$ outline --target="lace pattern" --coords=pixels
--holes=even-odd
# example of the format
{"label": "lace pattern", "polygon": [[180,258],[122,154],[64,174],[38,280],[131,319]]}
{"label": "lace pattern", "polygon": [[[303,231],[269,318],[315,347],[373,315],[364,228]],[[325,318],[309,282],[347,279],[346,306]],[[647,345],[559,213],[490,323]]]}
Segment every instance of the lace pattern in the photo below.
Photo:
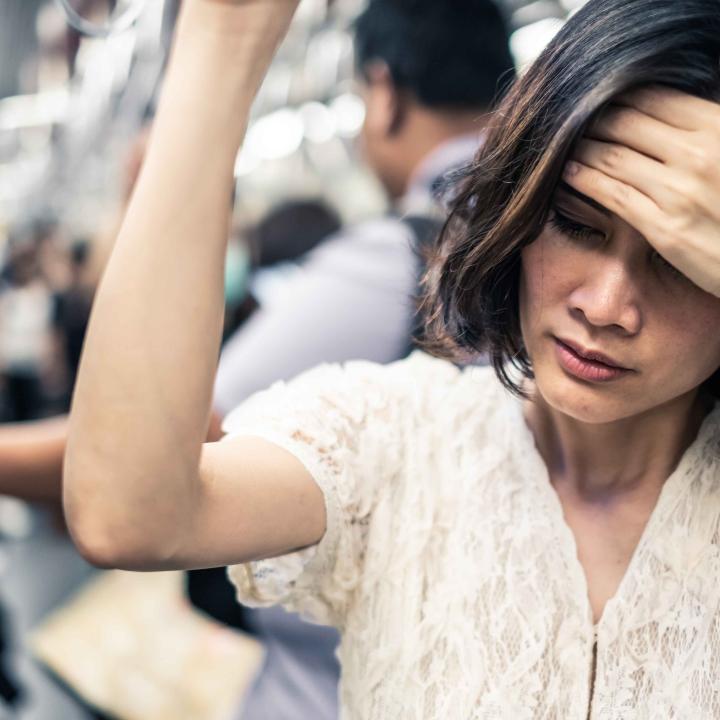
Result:
{"label": "lace pattern", "polygon": [[[499,720],[587,720],[591,702],[591,673],[595,635],[585,581],[572,537],[522,414],[521,404],[500,386],[490,368],[461,370],[417,352],[406,361],[383,367],[365,363],[321,367],[253,398],[227,419],[229,433],[259,435],[291,451],[304,463],[325,493],[329,526],[319,546],[286,557],[230,568],[241,601],[251,605],[281,604],[315,620],[341,628],[342,718],[369,720],[396,718]],[[597,663],[591,720],[707,719],[720,717],[720,546],[720,408],[715,409],[666,486],[616,596],[609,602],[597,630]]]}

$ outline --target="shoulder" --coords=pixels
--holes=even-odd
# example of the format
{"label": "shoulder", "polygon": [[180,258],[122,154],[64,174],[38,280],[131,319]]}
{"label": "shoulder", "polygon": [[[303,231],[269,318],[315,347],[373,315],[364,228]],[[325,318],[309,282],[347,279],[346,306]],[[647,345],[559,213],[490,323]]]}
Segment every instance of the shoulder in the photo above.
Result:
{"label": "shoulder", "polygon": [[410,395],[433,386],[433,381],[442,380],[443,384],[457,378],[460,372],[450,363],[437,359],[418,351],[404,359],[390,363],[381,363],[365,360],[353,360],[341,363],[323,363],[300,373],[290,380],[276,382],[266,389],[256,394],[243,404],[239,410],[257,403],[266,402],[269,397],[280,394],[287,398],[328,399],[338,399],[344,396],[359,398],[366,402],[377,397]]}
{"label": "shoulder", "polygon": [[509,394],[501,384],[492,368],[485,366],[460,366],[417,350],[404,359],[386,365],[364,361],[352,361],[342,365],[324,366],[303,375],[303,382],[312,382],[318,390],[333,387],[342,390],[341,394],[351,401],[359,394],[363,394],[365,407],[369,409],[385,408],[396,412],[395,422],[410,427],[424,424],[442,428],[472,418],[481,421],[500,412],[504,413],[509,401]]}
{"label": "shoulder", "polygon": [[309,254],[304,264],[306,268],[312,269],[329,265],[359,269],[372,267],[374,272],[378,272],[377,261],[388,262],[392,265],[414,263],[415,258],[412,246],[412,230],[397,217],[388,216],[365,221],[345,228],[329,238]]}
{"label": "shoulder", "polygon": [[506,405],[508,396],[490,367],[460,367],[417,350],[405,359],[388,364],[360,360],[337,364],[323,364],[302,373],[290,381],[277,382],[268,389],[255,394],[227,416],[223,426],[225,433],[233,434],[260,419],[274,418],[278,421],[329,428],[353,427],[384,432],[395,438],[422,427],[433,433],[442,433],[462,427],[475,426],[476,432],[493,421]]}
{"label": "shoulder", "polygon": [[347,243],[355,242],[371,245],[396,244],[400,241],[406,241],[412,239],[412,229],[397,215],[388,214],[383,216],[365,220],[349,226],[338,235],[338,239],[343,238]]}
{"label": "shoulder", "polygon": [[297,379],[303,383],[314,384],[318,388],[343,386],[353,391],[362,388],[372,394],[371,389],[385,397],[390,396],[403,401],[416,410],[422,407],[432,410],[443,404],[449,412],[463,413],[470,409],[487,409],[504,404],[508,396],[491,367],[478,365],[462,367],[444,359],[439,358],[417,349],[406,358],[387,364],[358,360],[336,365],[324,365],[305,373]]}
{"label": "shoulder", "polygon": [[487,431],[506,423],[515,400],[500,382],[493,368],[486,365],[474,365],[459,367],[449,362],[419,352],[412,354],[408,360],[408,372],[421,386],[417,393],[418,400],[423,403],[423,416],[432,418],[433,424],[441,432],[455,431],[461,428],[472,433],[476,440],[481,441]]}
{"label": "shoulder", "polygon": [[253,395],[226,418],[225,427],[231,429],[240,419],[261,409],[278,404],[287,411],[291,408],[301,406],[305,409],[327,407],[344,408],[353,414],[364,412],[381,407],[418,402],[429,394],[442,394],[462,376],[462,372],[450,363],[417,351],[405,359],[386,364],[363,360],[355,360],[342,363],[324,363],[299,374],[291,380],[276,382],[267,389]]}

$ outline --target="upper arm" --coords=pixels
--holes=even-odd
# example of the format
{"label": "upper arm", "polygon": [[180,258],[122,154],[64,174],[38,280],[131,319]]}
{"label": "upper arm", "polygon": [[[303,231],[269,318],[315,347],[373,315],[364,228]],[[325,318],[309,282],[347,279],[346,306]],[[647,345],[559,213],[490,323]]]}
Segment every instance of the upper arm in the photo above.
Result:
{"label": "upper arm", "polygon": [[278,556],[318,543],[324,534],[326,522],[323,494],[306,467],[291,453],[277,445],[257,437],[242,436],[204,445],[201,457],[198,493],[190,524],[173,564],[183,568],[229,565]]}

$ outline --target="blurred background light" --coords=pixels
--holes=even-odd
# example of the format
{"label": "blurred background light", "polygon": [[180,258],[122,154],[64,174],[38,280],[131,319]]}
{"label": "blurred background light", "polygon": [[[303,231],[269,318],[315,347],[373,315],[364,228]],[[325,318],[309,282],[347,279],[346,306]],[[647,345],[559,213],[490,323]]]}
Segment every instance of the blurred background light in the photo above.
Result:
{"label": "blurred background light", "polygon": [[327,142],[332,139],[337,130],[337,126],[336,115],[325,104],[318,102],[309,102],[302,106],[299,111],[303,124],[305,138],[315,143],[322,143]]}
{"label": "blurred background light", "polygon": [[[0,226],[36,207],[51,207],[78,231],[91,230],[117,192],[124,150],[153,109],[179,0],[15,0],[0,0]],[[343,171],[355,178],[362,170],[351,142],[359,135],[364,119],[363,101],[353,92],[354,60],[349,25],[368,0],[302,0],[292,27],[255,101],[246,143],[236,162],[240,203],[260,196],[251,186],[265,186],[264,165],[299,156],[285,170],[273,167],[273,182],[295,189],[299,168],[318,177]],[[512,52],[520,68],[532,61],[583,0],[500,0],[512,29]],[[68,26],[61,5],[94,27],[94,35],[101,36],[111,27],[117,32],[110,37],[88,37]],[[341,210],[354,216],[355,207]]]}
{"label": "blurred background light", "polygon": [[330,107],[335,117],[338,136],[346,138],[355,138],[359,134],[364,122],[365,116],[365,106],[361,98],[355,94],[351,93],[344,93],[336,98],[331,102]]}
{"label": "blurred background light", "polygon": [[284,109],[276,111],[261,118],[251,125],[247,133],[245,143],[250,153],[262,160],[273,160],[282,158],[293,154],[301,145],[304,133],[303,121],[297,111],[290,109]]}
{"label": "blurred background light", "polygon": [[565,21],[557,18],[545,18],[524,26],[513,32],[510,39],[511,50],[517,66],[521,69],[530,65],[563,26]]}

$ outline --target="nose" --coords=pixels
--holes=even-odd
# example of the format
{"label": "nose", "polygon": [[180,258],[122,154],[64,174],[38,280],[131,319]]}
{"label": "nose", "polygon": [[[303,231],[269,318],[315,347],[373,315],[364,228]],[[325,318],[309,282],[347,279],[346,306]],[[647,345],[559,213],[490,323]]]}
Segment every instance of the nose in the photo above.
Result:
{"label": "nose", "polygon": [[575,317],[580,316],[588,324],[597,328],[612,328],[626,335],[638,334],[642,326],[642,315],[639,302],[639,293],[635,282],[622,261],[616,258],[603,258],[600,262],[590,263],[582,281],[569,296],[570,311]]}

